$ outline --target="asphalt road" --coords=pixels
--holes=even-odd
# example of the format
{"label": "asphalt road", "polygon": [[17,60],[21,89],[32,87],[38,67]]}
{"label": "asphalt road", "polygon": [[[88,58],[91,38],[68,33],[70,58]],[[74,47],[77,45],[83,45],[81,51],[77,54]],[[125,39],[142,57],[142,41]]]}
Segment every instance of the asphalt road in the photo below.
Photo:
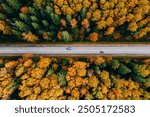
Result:
{"label": "asphalt road", "polygon": [[22,47],[16,47],[10,46],[8,47],[0,47],[0,55],[4,55],[5,54],[10,55],[8,54],[15,55],[20,55],[28,53],[36,54],[53,55],[85,55],[91,54],[95,55],[150,55],[150,46],[111,46],[84,46],[75,46],[71,47],[71,50],[67,50],[68,46],[54,47]]}

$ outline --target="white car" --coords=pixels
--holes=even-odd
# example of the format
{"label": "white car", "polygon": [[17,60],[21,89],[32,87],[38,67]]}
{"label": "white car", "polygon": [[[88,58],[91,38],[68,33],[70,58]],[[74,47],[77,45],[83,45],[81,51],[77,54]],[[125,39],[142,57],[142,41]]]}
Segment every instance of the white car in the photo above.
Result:
{"label": "white car", "polygon": [[66,50],[72,50],[72,47],[67,47]]}

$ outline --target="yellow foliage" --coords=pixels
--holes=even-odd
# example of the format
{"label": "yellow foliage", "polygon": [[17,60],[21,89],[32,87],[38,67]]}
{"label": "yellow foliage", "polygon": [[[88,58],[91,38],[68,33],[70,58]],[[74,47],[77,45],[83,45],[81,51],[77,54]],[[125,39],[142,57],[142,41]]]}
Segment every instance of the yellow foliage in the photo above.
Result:
{"label": "yellow foliage", "polygon": [[[0,99],[5,99],[5,100],[10,98],[10,96],[13,92],[15,88],[14,86],[13,88],[14,82],[14,80],[10,74],[4,73],[2,73],[4,74],[0,73]],[[1,68],[0,71],[1,72]]]}
{"label": "yellow foliage", "polygon": [[5,21],[1,20],[0,21],[0,32],[2,32],[4,34],[8,35],[12,34],[11,29],[7,24]]}
{"label": "yellow foliage", "polygon": [[132,32],[133,32],[137,31],[138,27],[139,26],[135,23],[137,22],[131,22],[128,27],[128,29]]}
{"label": "yellow foliage", "polygon": [[47,57],[40,57],[40,61],[38,62],[37,67],[42,68],[47,68],[51,63],[51,59]]}
{"label": "yellow foliage", "polygon": [[100,75],[100,77],[102,80],[106,80],[109,79],[109,72],[108,72],[104,70],[103,70]]}
{"label": "yellow foliage", "polygon": [[78,89],[79,88],[74,88],[71,93],[71,96],[75,98],[75,99],[79,99],[80,93]]}
{"label": "yellow foliage", "polygon": [[100,57],[95,57],[95,61],[94,59],[95,64],[99,64],[99,65],[105,62],[105,59],[104,58],[99,56]]}
{"label": "yellow foliage", "polygon": [[29,59],[25,61],[24,64],[24,65],[26,68],[31,67],[32,63],[33,63],[31,59]]}
{"label": "yellow foliage", "polygon": [[28,33],[24,33],[26,32],[22,33],[23,38],[21,39],[31,42],[36,42],[38,39],[38,37],[30,32]]}
{"label": "yellow foliage", "polygon": [[90,34],[89,39],[94,42],[96,42],[98,39],[98,35],[99,37],[98,33],[94,32]]}
{"label": "yellow foliage", "polygon": [[89,76],[88,82],[88,86],[92,88],[96,89],[99,83],[99,80],[95,77],[97,76],[91,76],[90,78]]}
{"label": "yellow foliage", "polygon": [[83,27],[86,29],[88,29],[90,25],[88,19],[84,19],[82,22]]}
{"label": "yellow foliage", "polygon": [[[55,71],[50,75],[47,78],[46,75],[49,70],[49,66],[56,66],[55,69],[56,71],[58,67],[58,64],[61,65],[59,62],[63,60],[58,58],[44,57],[39,57],[39,61],[35,62],[32,55],[24,55],[23,57],[16,60],[10,60],[0,59],[5,66],[2,68],[0,68],[0,99],[8,99],[13,92],[16,87],[14,84],[16,79],[15,77],[20,78],[21,83],[18,84],[19,96],[21,99],[34,100],[61,100],[65,99],[66,100],[70,99],[73,100],[86,99],[119,100],[124,100],[145,99],[149,99],[149,93],[146,89],[150,87],[150,84],[148,76],[150,75],[149,59],[142,60],[144,64],[140,64],[135,68],[134,72],[138,72],[136,74],[143,77],[147,80],[145,83],[140,83],[133,81],[131,76],[128,78],[123,78],[118,75],[115,75],[110,72],[106,71],[105,67],[103,67],[102,63],[106,62],[106,66],[107,65],[111,64],[112,57],[87,57],[85,62],[82,61],[82,58],[66,58],[70,61],[69,64],[60,66],[63,71],[65,71],[65,74],[59,74],[59,72]],[[97,74],[94,66],[91,65],[96,65],[100,70],[100,74]],[[120,62],[124,62],[124,64],[128,64],[125,59],[120,59]],[[62,77],[64,82],[63,86],[59,84]],[[89,77],[88,73],[89,71],[93,71]]]}
{"label": "yellow foliage", "polygon": [[97,10],[93,12],[93,15],[91,20],[94,21],[96,21],[100,20],[101,16],[101,11],[99,10]]}
{"label": "yellow foliage", "polygon": [[8,69],[12,69],[18,65],[18,61],[9,61],[11,62],[7,62],[5,65],[5,68]]}
{"label": "yellow foliage", "polygon": [[114,31],[115,28],[113,27],[109,27],[105,33],[105,35],[111,35]]}
{"label": "yellow foliage", "polygon": [[77,23],[76,19],[72,19],[70,22],[71,26],[71,28],[76,28],[77,27]]}
{"label": "yellow foliage", "polygon": [[45,73],[45,70],[40,68],[36,68],[32,70],[31,73],[31,77],[36,78],[42,78]]}
{"label": "yellow foliage", "polygon": [[76,74],[76,69],[72,67],[68,68],[68,75],[73,76],[77,75]]}

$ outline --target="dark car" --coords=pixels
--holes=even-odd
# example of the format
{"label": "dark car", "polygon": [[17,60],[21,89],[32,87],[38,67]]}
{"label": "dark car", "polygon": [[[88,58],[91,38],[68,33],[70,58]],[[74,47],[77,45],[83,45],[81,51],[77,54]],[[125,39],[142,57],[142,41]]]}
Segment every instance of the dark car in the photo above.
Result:
{"label": "dark car", "polygon": [[101,51],[99,52],[103,54],[104,52],[105,51]]}

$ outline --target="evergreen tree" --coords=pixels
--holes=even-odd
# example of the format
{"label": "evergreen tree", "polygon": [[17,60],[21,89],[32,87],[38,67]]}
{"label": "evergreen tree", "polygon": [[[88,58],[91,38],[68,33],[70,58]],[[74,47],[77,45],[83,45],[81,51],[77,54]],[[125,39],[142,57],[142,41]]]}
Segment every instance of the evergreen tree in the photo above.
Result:
{"label": "evergreen tree", "polygon": [[117,69],[120,65],[119,61],[117,60],[113,60],[111,63],[111,65],[113,69]]}
{"label": "evergreen tree", "polygon": [[118,72],[119,74],[124,75],[130,73],[131,73],[131,71],[126,65],[122,64],[118,67]]}
{"label": "evergreen tree", "polygon": [[[105,4],[101,4],[99,0],[77,0],[75,1],[69,0],[15,0],[1,0],[0,7],[0,19],[5,21],[9,24],[12,29],[13,34],[23,39],[22,34],[31,32],[31,33],[36,35],[40,41],[46,40],[47,41],[63,41],[67,42],[74,41],[93,41],[93,42],[105,39],[109,39],[111,38],[118,39],[122,36],[128,37],[126,39],[133,38],[138,39],[143,37],[144,35],[149,34],[148,21],[148,13],[149,5],[145,7],[144,5],[139,6],[140,9],[146,8],[143,12],[137,13],[136,7],[131,10],[128,10],[129,8],[125,6],[122,9],[118,8],[108,10]],[[114,70],[119,67],[119,63],[114,60],[113,67]],[[121,10],[121,12],[117,14],[116,10]],[[137,19],[133,23],[132,19]],[[111,1],[107,1],[108,5]],[[63,32],[61,36],[59,32]],[[117,6],[119,5],[119,1],[116,5]],[[132,11],[136,11],[133,14]],[[127,17],[121,17],[125,15]]]}

